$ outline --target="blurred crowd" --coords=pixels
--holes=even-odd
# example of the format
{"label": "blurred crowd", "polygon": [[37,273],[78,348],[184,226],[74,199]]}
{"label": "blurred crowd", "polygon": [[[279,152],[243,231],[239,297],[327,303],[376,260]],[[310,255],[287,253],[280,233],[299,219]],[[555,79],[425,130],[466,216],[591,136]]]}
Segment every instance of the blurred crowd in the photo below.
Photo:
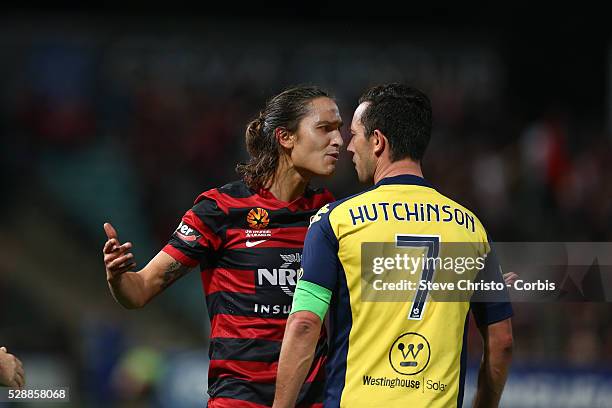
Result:
{"label": "blurred crowd", "polygon": [[[201,192],[236,179],[235,165],[247,158],[243,140],[246,123],[264,106],[265,100],[287,86],[300,83],[320,84],[336,95],[344,122],[349,124],[360,93],[370,85],[400,80],[424,89],[433,100],[434,134],[424,162],[425,175],[438,189],[477,213],[494,241],[612,241],[612,134],[600,123],[587,122],[572,115],[571,109],[545,108],[539,117],[528,117],[507,109],[506,70],[493,47],[470,40],[455,39],[451,47],[395,40],[382,47],[375,37],[371,42],[331,43],[314,37],[297,48],[289,39],[272,44],[266,41],[266,31],[248,40],[235,33],[227,39],[220,31],[204,30],[191,36],[163,37],[150,30],[147,35],[118,35],[83,28],[79,31],[42,30],[28,36],[3,37],[3,63],[0,70],[1,175],[4,240],[11,236],[12,220],[28,201],[43,214],[51,208],[61,228],[78,235],[77,248],[101,248],[102,222],[115,215],[134,237],[129,240],[146,243],[141,262],[161,248],[195,197]],[[587,366],[612,364],[612,315],[609,304],[519,304],[515,306],[516,363],[541,362]],[[82,362],[67,369],[78,373],[87,372],[89,357],[80,355],[91,346],[95,333],[107,326],[81,322],[85,345],[75,337],[75,329],[45,321],[36,310],[47,308],[37,295],[16,296],[27,289],[16,279],[4,279],[13,271],[5,264],[0,279],[0,314],[5,329],[0,328],[0,346],[4,338],[22,342],[10,348],[51,353],[33,334],[46,325],[53,347]],[[132,350],[118,369],[100,363],[98,375],[108,377],[113,369],[117,393],[125,392],[134,360],[160,366],[160,356],[138,349]],[[326,186],[339,198],[359,191],[348,153],[344,153],[336,176],[315,183]],[[103,331],[118,362],[122,350],[129,350],[116,327]],[[34,310],[23,314],[34,326],[20,335],[11,328],[27,325],[9,312],[19,307]],[[101,257],[99,270],[82,270],[70,278],[83,283],[101,276]],[[471,355],[477,360],[480,347],[475,328],[471,328]],[[49,242],[61,239],[52,227],[38,231]],[[46,275],[62,274],[52,260],[46,263]],[[206,320],[204,308],[190,309],[195,319]],[[139,372],[129,378],[154,381]],[[194,335],[205,347],[205,332]],[[46,290],[32,282],[30,291]],[[348,124],[343,131],[348,143]]]}

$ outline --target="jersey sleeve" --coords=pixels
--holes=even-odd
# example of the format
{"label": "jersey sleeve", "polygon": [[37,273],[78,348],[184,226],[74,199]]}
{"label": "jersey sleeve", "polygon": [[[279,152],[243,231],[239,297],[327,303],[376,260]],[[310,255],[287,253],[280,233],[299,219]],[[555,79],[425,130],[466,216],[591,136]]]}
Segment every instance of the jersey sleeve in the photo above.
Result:
{"label": "jersey sleeve", "polygon": [[476,281],[493,282],[503,285],[503,290],[499,291],[495,290],[478,290],[474,292],[471,302],[471,309],[478,326],[486,326],[506,319],[512,317],[513,313],[508,291],[504,281],[500,265],[492,245],[486,259],[484,268],[480,271],[476,278]]}
{"label": "jersey sleeve", "polygon": [[184,214],[179,225],[170,238],[168,243],[162,250],[178,261],[187,266],[194,266],[212,259],[217,251],[222,247],[222,241],[217,232],[219,230],[218,226],[222,219],[225,219],[225,213],[220,209],[215,200],[200,196],[196,201],[193,207]]}
{"label": "jersey sleeve", "polygon": [[332,291],[335,289],[340,263],[338,257],[338,241],[332,230],[329,218],[329,205],[326,205],[313,217],[305,239],[301,263],[303,275],[299,278],[315,284]]}
{"label": "jersey sleeve", "polygon": [[323,320],[329,306],[338,275],[339,260],[337,255],[338,247],[338,242],[331,228],[328,215],[330,205],[326,205],[312,217],[310,226],[305,239],[302,257],[302,262],[292,306],[291,314],[301,311],[310,311]]}

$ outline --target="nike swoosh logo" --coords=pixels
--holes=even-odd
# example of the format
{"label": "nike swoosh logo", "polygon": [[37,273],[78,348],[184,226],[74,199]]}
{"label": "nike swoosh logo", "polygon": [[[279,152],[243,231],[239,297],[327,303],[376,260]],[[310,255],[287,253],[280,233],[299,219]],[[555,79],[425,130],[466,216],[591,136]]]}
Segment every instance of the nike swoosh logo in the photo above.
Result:
{"label": "nike swoosh logo", "polygon": [[245,244],[247,248],[248,247],[253,247],[267,241],[267,240],[249,241],[248,239]]}

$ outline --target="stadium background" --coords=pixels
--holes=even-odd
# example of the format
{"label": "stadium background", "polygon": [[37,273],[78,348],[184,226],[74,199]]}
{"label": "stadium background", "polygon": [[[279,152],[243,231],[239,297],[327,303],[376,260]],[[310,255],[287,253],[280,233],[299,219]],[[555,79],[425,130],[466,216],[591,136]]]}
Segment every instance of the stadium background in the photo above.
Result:
{"label": "stadium background", "polygon": [[[104,220],[113,222],[122,240],[132,240],[140,266],[160,249],[198,193],[234,179],[234,164],[246,158],[242,130],[268,97],[290,84],[311,83],[329,88],[336,95],[345,123],[349,123],[359,95],[368,85],[401,80],[424,89],[434,101],[434,135],[424,165],[425,174],[440,190],[475,211],[497,241],[612,241],[612,187],[611,30],[603,14],[556,7],[555,13],[535,13],[528,7],[470,9],[458,6],[448,9],[422,6],[403,12],[327,3],[315,9],[282,7],[192,11],[166,5],[166,9],[129,10],[7,9],[0,18],[0,181],[2,188],[0,234],[0,342],[24,360],[29,387],[70,386],[73,407],[202,406],[206,379],[207,318],[198,274],[193,272],[144,309],[127,312],[114,303],[106,286],[101,255]],[[515,350],[513,368],[502,407],[608,407],[612,398],[612,308],[607,303],[515,304]],[[360,190],[346,152],[333,179],[318,181],[340,198]],[[481,347],[475,327],[470,328],[470,362],[477,365]],[[466,404],[474,392],[475,374],[469,372]]]}

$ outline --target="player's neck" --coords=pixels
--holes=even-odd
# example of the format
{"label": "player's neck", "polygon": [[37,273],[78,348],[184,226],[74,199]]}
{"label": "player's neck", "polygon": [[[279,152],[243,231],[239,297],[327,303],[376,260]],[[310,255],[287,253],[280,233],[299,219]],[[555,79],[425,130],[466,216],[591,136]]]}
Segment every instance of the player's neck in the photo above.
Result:
{"label": "player's neck", "polygon": [[374,176],[373,180],[375,184],[384,178],[407,174],[414,175],[419,177],[423,177],[422,171],[420,163],[411,160],[405,159],[407,160],[400,160],[382,165],[377,166]]}
{"label": "player's neck", "polygon": [[271,194],[277,199],[284,202],[292,202],[303,195],[309,181],[293,167],[282,161],[278,166],[268,189]]}

